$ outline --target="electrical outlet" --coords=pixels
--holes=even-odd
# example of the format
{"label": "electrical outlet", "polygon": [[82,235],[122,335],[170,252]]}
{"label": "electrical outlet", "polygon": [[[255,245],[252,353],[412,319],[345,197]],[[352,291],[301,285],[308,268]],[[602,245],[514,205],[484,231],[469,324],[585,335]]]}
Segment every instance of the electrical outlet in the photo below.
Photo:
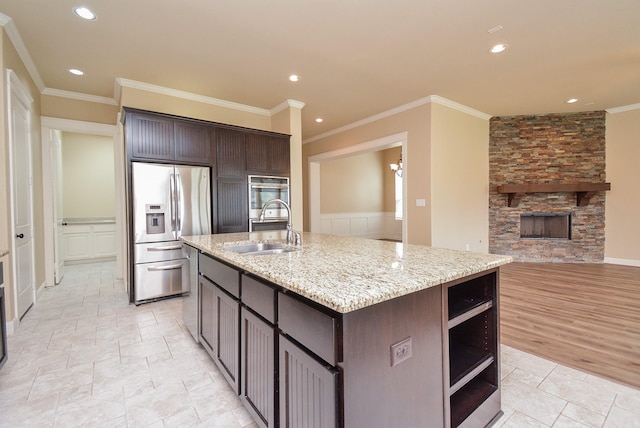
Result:
{"label": "electrical outlet", "polygon": [[413,338],[409,337],[397,343],[390,346],[390,359],[391,367],[395,366],[411,357],[412,353],[412,339]]}

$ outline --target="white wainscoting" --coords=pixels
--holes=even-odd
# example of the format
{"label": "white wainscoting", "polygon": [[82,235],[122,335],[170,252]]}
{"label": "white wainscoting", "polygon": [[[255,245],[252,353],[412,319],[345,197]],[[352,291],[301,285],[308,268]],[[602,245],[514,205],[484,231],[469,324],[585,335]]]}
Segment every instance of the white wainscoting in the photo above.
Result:
{"label": "white wainscoting", "polygon": [[343,213],[321,214],[321,232],[327,234],[350,236],[378,239],[390,239],[402,241],[402,220],[396,220],[394,212],[368,212],[366,213]]}

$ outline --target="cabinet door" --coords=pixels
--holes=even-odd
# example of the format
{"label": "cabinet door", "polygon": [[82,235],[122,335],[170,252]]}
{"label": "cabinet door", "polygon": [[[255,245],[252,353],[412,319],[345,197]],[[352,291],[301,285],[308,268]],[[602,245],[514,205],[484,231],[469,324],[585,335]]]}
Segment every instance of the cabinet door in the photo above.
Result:
{"label": "cabinet door", "polygon": [[174,124],[175,156],[175,160],[192,164],[211,165],[212,142],[210,136],[210,127],[187,122],[177,121]]}
{"label": "cabinet door", "polygon": [[262,427],[273,427],[275,423],[275,416],[274,397],[275,393],[274,338],[274,327],[250,312],[247,308],[243,307],[241,311],[241,383],[240,397],[256,422]]}
{"label": "cabinet door", "polygon": [[216,155],[217,177],[234,177],[239,178],[245,176],[246,167],[245,152],[245,134],[239,131],[221,128],[216,129],[215,146],[216,144]]}
{"label": "cabinet door", "polygon": [[239,390],[239,347],[240,343],[239,326],[239,302],[220,289],[221,288],[215,287],[215,327],[216,343],[214,360],[227,380],[237,394]]}
{"label": "cabinet door", "polygon": [[289,139],[279,137],[260,134],[254,134],[248,133],[246,136],[246,151],[247,173],[252,174],[277,175],[289,175],[290,166],[290,156]]}
{"label": "cabinet door", "polygon": [[134,113],[128,113],[126,120],[126,143],[130,148],[131,157],[134,159],[151,160],[173,160],[175,155],[173,124],[173,120],[166,118],[149,115],[142,115]]}
{"label": "cabinet door", "polygon": [[290,341],[281,335],[279,339],[279,406],[280,426],[294,428],[324,428],[337,426],[337,373],[333,368],[324,366]]}
{"label": "cabinet door", "polygon": [[247,186],[246,179],[237,179],[217,178],[217,211],[218,233],[223,233],[244,232],[248,231],[248,205]]}
{"label": "cabinet door", "polygon": [[213,357],[215,356],[215,329],[214,325],[215,321],[215,304],[216,300],[215,293],[215,285],[205,278],[201,276],[199,277],[200,317],[199,334],[200,342],[208,353]]}
{"label": "cabinet door", "polygon": [[269,146],[271,157],[270,169],[269,173],[273,175],[282,175],[289,176],[290,170],[290,137],[270,137],[269,142]]}

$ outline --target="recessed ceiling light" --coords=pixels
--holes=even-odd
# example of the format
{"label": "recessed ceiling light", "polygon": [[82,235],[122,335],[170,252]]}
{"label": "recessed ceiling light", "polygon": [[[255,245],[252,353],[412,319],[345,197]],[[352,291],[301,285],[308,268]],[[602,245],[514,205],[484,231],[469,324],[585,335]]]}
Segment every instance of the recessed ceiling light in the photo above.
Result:
{"label": "recessed ceiling light", "polygon": [[497,44],[493,46],[490,51],[492,53],[500,53],[506,50],[508,46],[509,45],[503,44]]}
{"label": "recessed ceiling light", "polygon": [[323,121],[323,119],[319,117],[315,119],[315,122],[320,123],[324,122]]}
{"label": "recessed ceiling light", "polygon": [[292,82],[298,82],[300,79],[301,78],[297,75],[293,74],[289,76],[289,80]]}
{"label": "recessed ceiling light", "polygon": [[566,103],[571,104],[575,103],[579,100],[576,98],[571,98],[566,101]]}
{"label": "recessed ceiling light", "polygon": [[73,10],[76,15],[84,19],[89,20],[94,20],[97,18],[95,14],[89,9],[85,7],[77,7],[73,9]]}
{"label": "recessed ceiling light", "polygon": [[81,76],[84,75],[84,72],[81,70],[73,68],[72,68],[68,70],[71,74],[73,74],[77,76]]}

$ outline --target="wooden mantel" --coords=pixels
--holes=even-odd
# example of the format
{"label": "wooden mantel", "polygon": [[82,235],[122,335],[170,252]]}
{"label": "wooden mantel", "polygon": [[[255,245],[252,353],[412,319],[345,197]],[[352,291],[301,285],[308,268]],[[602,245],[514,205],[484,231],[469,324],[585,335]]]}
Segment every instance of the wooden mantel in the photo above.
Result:
{"label": "wooden mantel", "polygon": [[528,184],[512,184],[502,185],[497,187],[497,192],[501,194],[508,194],[508,207],[517,207],[522,197],[527,193],[549,193],[576,192],[577,206],[587,206],[591,197],[598,191],[607,191],[611,189],[611,183],[590,183],[582,182],[580,183],[558,183]]}

